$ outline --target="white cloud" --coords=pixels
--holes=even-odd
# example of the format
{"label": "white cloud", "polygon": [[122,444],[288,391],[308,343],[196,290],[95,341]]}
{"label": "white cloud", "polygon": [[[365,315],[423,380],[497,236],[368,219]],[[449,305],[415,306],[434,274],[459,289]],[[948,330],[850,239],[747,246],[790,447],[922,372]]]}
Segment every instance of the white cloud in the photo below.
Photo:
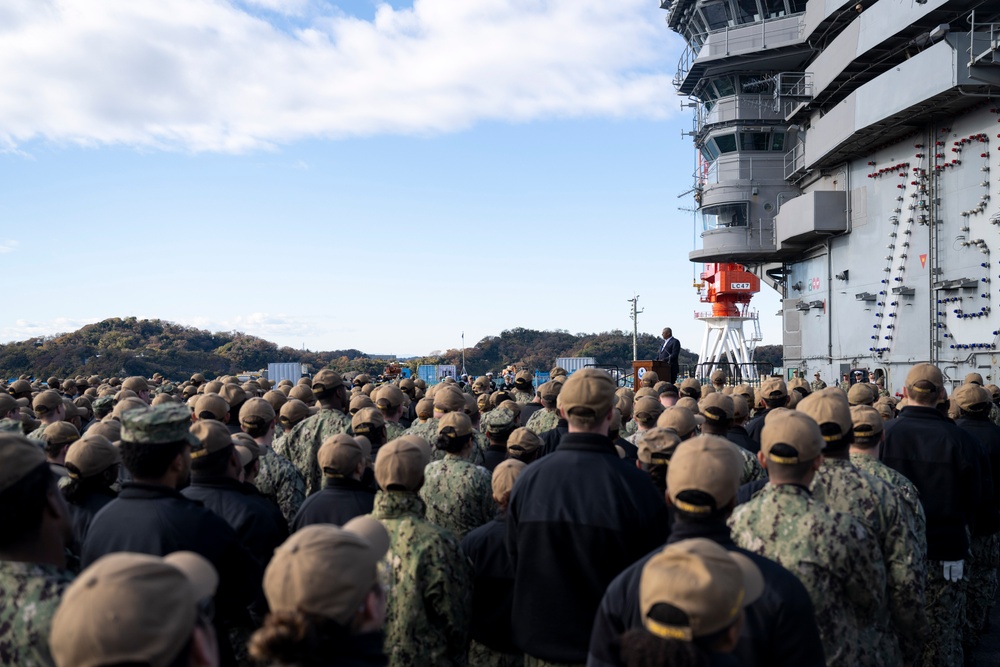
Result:
{"label": "white cloud", "polygon": [[85,325],[100,320],[86,318],[82,319],[62,317],[43,322],[22,319],[18,319],[6,326],[0,326],[0,344],[16,341],[23,341],[31,338],[48,336],[75,331]]}
{"label": "white cloud", "polygon": [[300,15],[309,7],[309,0],[243,0],[246,4],[252,6],[287,15]]}
{"label": "white cloud", "polygon": [[[124,145],[204,151],[241,151],[309,138],[450,132],[487,120],[518,122],[550,117],[665,117],[676,110],[671,78],[677,44],[651,0],[417,0],[411,9],[380,5],[372,22],[346,16],[332,7],[317,16],[314,2],[296,30],[288,32],[226,0],[99,0],[7,0],[0,8],[0,150],[14,150],[36,140],[85,145]],[[254,4],[290,14],[303,9],[304,0],[251,0]]]}
{"label": "white cloud", "polygon": [[8,240],[4,241],[0,241],[0,254],[10,253],[16,250],[19,244],[19,242],[15,240]]}

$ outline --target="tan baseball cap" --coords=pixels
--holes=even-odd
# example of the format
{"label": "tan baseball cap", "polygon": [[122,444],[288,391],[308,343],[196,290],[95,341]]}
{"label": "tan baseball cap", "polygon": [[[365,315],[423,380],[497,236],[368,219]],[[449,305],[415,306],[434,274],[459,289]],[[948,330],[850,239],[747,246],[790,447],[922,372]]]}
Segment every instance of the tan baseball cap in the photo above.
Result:
{"label": "tan baseball cap", "polygon": [[162,558],[138,553],[113,553],[100,558],[80,574],[66,590],[52,621],[50,648],[57,667],[99,667],[103,665],[131,663],[160,667],[169,666],[187,644],[196,623],[198,602],[214,595],[219,578],[210,562],[196,553],[180,551]]}
{"label": "tan baseball cap", "polygon": [[135,392],[136,394],[149,391],[149,386],[147,381],[144,377],[138,376],[132,376],[125,379],[122,383],[122,389]]}
{"label": "tan baseball cap", "polygon": [[847,398],[850,405],[870,405],[874,403],[875,397],[869,387],[862,383],[856,383],[848,389]]}
{"label": "tan baseball cap", "polygon": [[739,394],[734,393],[729,395],[732,401],[733,407],[733,418],[740,421],[746,418],[749,414],[749,408],[746,400],[744,396]]}
{"label": "tan baseball cap", "polygon": [[432,398],[426,397],[421,399],[417,402],[415,410],[418,417],[424,419],[429,418],[433,416],[434,402]]}
{"label": "tan baseball cap", "polygon": [[992,406],[992,398],[989,392],[983,387],[977,384],[970,383],[962,385],[955,389],[951,396],[951,400],[963,411],[976,413],[987,412]]}
{"label": "tan baseball cap", "polygon": [[357,434],[366,435],[372,431],[380,428],[385,425],[385,418],[383,413],[375,407],[367,407],[360,410],[352,416],[352,430]]}
{"label": "tan baseball cap", "polygon": [[843,439],[852,432],[853,424],[849,405],[842,392],[835,388],[827,388],[814,393],[802,399],[796,406],[796,410],[810,417],[814,422],[819,425],[824,441],[828,443],[836,442]]}
{"label": "tan baseball cap", "polygon": [[106,419],[91,425],[87,430],[86,435],[100,435],[105,437],[113,443],[120,440],[121,430],[121,423],[115,419]]}
{"label": "tan baseball cap", "polygon": [[638,452],[637,456],[640,461],[647,464],[665,464],[670,461],[676,448],[682,441],[680,436],[672,429],[658,426],[642,433],[638,441]]}
{"label": "tan baseball cap", "polygon": [[359,393],[351,397],[348,411],[351,415],[355,414],[360,410],[366,408],[376,408],[375,404],[370,397],[362,393]]}
{"label": "tan baseball cap", "polygon": [[614,408],[616,400],[616,384],[609,374],[602,370],[594,368],[583,368],[570,375],[559,394],[557,400],[558,407],[568,414],[575,409],[590,410],[596,417],[603,417]]}
{"label": "tan baseball cap", "polygon": [[[690,514],[707,514],[725,507],[735,498],[745,462],[733,443],[722,437],[710,435],[702,435],[678,444],[671,458],[667,473],[667,488],[670,499],[677,508]],[[685,491],[700,491],[712,497],[714,505],[702,505],[678,499],[677,495]]]}
{"label": "tan baseball cap", "polygon": [[76,442],[79,438],[79,432],[73,424],[64,421],[60,421],[47,425],[43,432],[43,439],[48,443],[52,445],[67,445]]}
{"label": "tan baseball cap", "polygon": [[975,384],[981,386],[985,385],[984,384],[983,376],[977,372],[973,372],[967,374],[964,379],[963,384]]}
{"label": "tan baseball cap", "polygon": [[659,394],[656,390],[651,387],[641,387],[632,394],[633,403],[642,397],[647,397],[658,398]]}
{"label": "tan baseball cap", "polygon": [[881,413],[875,408],[868,406],[862,406],[854,406],[850,409],[853,425],[853,432],[857,443],[859,440],[863,443],[872,438],[879,436],[884,431],[884,421]]}
{"label": "tan baseball cap", "polygon": [[519,427],[512,432],[507,442],[507,448],[508,452],[522,452],[526,454],[530,454],[536,451],[542,446],[542,442],[539,436],[531,431],[524,427]]}
{"label": "tan baseball cap", "polygon": [[203,457],[223,450],[233,445],[232,437],[225,425],[215,420],[199,420],[190,426],[190,432],[199,442],[202,446],[196,451],[192,451],[191,456],[193,461]]}
{"label": "tan baseball cap", "polygon": [[119,450],[103,435],[90,433],[90,431],[70,446],[65,459],[66,465],[70,470],[69,476],[74,479],[88,478],[101,473],[121,461]]}
{"label": "tan baseball cap", "polygon": [[462,412],[449,412],[441,417],[439,421],[437,431],[439,435],[444,435],[451,438],[463,437],[472,433],[472,424],[469,416]]}
{"label": "tan baseball cap", "polygon": [[312,381],[312,391],[316,393],[323,393],[334,389],[341,388],[345,386],[343,377],[339,374],[329,369],[324,369],[316,373]]}
{"label": "tan baseball cap", "polygon": [[224,420],[229,411],[229,404],[219,394],[213,393],[207,393],[199,396],[194,405],[194,415],[199,416],[206,412],[212,415],[214,419],[220,421]]}
{"label": "tan baseball cap", "polygon": [[[678,399],[672,407],[679,407],[687,409],[694,415],[700,415],[700,411],[698,401],[694,398],[689,396],[685,396]],[[699,421],[699,424],[704,422]]]}
{"label": "tan baseball cap", "polygon": [[364,453],[360,445],[355,438],[345,434],[339,434],[328,438],[322,444],[317,455],[318,462],[325,475],[333,477],[346,477],[351,475],[364,458]]}
{"label": "tan baseball cap", "polygon": [[[820,455],[825,444],[823,436],[817,423],[808,415],[797,410],[779,408],[767,413],[761,433],[761,450],[767,458],[777,464],[790,465],[813,460]],[[791,457],[770,455],[771,448],[779,444],[787,445],[797,452],[797,456]]]}
{"label": "tan baseball cap", "polygon": [[761,393],[764,399],[768,400],[779,399],[788,396],[787,389],[784,379],[773,377],[768,377],[762,382],[761,389]]}
{"label": "tan baseball cap", "polygon": [[679,395],[682,397],[691,397],[697,400],[702,396],[702,385],[696,378],[686,378],[681,384],[679,388]]}
{"label": "tan baseball cap", "polygon": [[643,396],[636,399],[633,405],[633,416],[636,420],[644,423],[648,421],[656,421],[665,409],[661,402],[656,398],[649,396]]}
{"label": "tan baseball cap", "polygon": [[699,409],[700,413],[706,420],[713,423],[724,424],[728,421],[734,418],[735,411],[733,399],[729,396],[718,392],[712,392],[703,397],[699,404]]}
{"label": "tan baseball cap", "polygon": [[281,407],[286,403],[288,399],[282,392],[275,390],[270,390],[263,395],[263,399],[271,405],[276,414],[280,411]]}
{"label": "tan baseball cap", "polygon": [[5,415],[11,411],[19,407],[16,399],[15,399],[9,394],[0,392],[0,416]]}
{"label": "tan baseball cap", "polygon": [[[909,392],[921,395],[925,395],[939,391],[944,387],[944,380],[941,371],[934,365],[927,363],[914,365],[907,374],[905,382],[905,386]],[[926,383],[934,387],[932,389],[926,386],[917,386],[918,383]]]}
{"label": "tan baseball cap", "polygon": [[[995,402],[1000,400],[1000,386],[993,384],[989,384],[984,387],[989,393],[990,391],[991,399]],[[0,398],[2,398],[2,394],[0,394]]]}
{"label": "tan baseball cap", "polygon": [[[111,416],[116,419],[123,420],[126,413],[131,412],[144,412],[150,409],[150,406],[140,399],[136,397],[129,397],[118,401],[115,405],[112,411]],[[190,419],[190,412],[185,407],[185,411]]]}
{"label": "tan baseball cap", "polygon": [[640,383],[642,387],[647,387],[651,388],[659,381],[659,377],[657,373],[651,370],[649,370],[644,373]]}
{"label": "tan baseball cap", "polygon": [[35,396],[32,402],[32,408],[36,415],[41,416],[45,415],[50,412],[55,411],[59,406],[63,404],[62,398],[55,390],[46,390]]}
{"label": "tan baseball cap", "polygon": [[394,410],[404,403],[405,397],[402,391],[396,385],[383,385],[377,389],[374,395],[374,400],[375,406],[384,411],[390,411]]}
{"label": "tan baseball cap", "polygon": [[236,384],[227,383],[220,389],[219,394],[228,404],[232,408],[240,405],[249,398],[243,388]]}
{"label": "tan baseball cap", "polygon": [[527,370],[520,370],[515,376],[515,384],[518,388],[525,389],[532,385],[534,378],[533,374]]}
{"label": "tan baseball cap", "polygon": [[400,486],[409,491],[416,491],[422,483],[424,476],[424,469],[431,459],[431,452],[428,443],[418,436],[402,436],[382,446],[378,451],[375,463],[375,478],[380,487],[387,490],[392,486]]}
{"label": "tan baseball cap", "polygon": [[[243,450],[240,454],[242,465],[244,466],[260,457],[260,448],[253,437],[243,432],[231,433],[231,440],[238,450]],[[247,452],[246,459],[244,463],[244,457],[243,451]]]}
{"label": "tan baseball cap", "polygon": [[[757,600],[764,590],[763,578],[757,566],[747,557],[737,552],[730,552],[707,538],[694,538],[669,545],[650,559],[643,568],[640,583],[640,606],[644,628],[660,638],[688,641],[718,632],[732,625],[738,618],[742,608]],[[668,604],[684,612],[689,620],[687,624],[669,624],[655,619],[657,604]]]}
{"label": "tan baseball cap", "polygon": [[456,387],[441,384],[443,385],[437,385],[433,398],[433,406],[435,410],[446,413],[455,412],[464,412],[466,408],[466,402],[462,392]]}
{"label": "tan baseball cap", "polygon": [[378,564],[386,555],[390,546],[389,536],[382,524],[369,516],[358,516],[340,528],[329,524],[314,524],[297,531],[275,550],[274,555],[265,571],[263,583],[264,592],[272,612],[302,612],[327,618],[343,626],[348,626],[368,594],[378,582]]}
{"label": "tan baseball cap", "polygon": [[245,401],[239,411],[239,418],[241,426],[249,427],[262,426],[276,420],[276,414],[272,405],[265,398],[253,397]]}
{"label": "tan baseball cap", "polygon": [[526,467],[526,464],[516,459],[506,459],[496,466],[492,474],[492,490],[494,499],[498,502],[504,502],[509,496],[517,479]]}
{"label": "tan baseball cap", "polygon": [[721,370],[716,370],[711,373],[710,377],[712,384],[720,383],[724,381],[726,377],[725,372]]}
{"label": "tan baseball cap", "polygon": [[699,424],[704,422],[704,417],[697,416],[686,408],[676,405],[664,410],[657,420],[658,427],[671,429],[682,438],[686,438],[691,435]]}
{"label": "tan baseball cap", "polygon": [[281,407],[279,421],[285,429],[291,428],[303,420],[317,412],[315,408],[308,407],[305,403],[297,399],[291,398]]}
{"label": "tan baseball cap", "polygon": [[0,492],[5,491],[23,479],[39,467],[46,465],[46,455],[39,446],[23,436],[3,431],[0,435]]}

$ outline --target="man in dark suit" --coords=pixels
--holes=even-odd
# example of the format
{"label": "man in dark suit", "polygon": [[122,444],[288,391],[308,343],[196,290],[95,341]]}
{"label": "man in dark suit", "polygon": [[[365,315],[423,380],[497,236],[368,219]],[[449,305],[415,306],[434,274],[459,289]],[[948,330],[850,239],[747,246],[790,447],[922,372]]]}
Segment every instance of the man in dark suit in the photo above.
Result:
{"label": "man in dark suit", "polygon": [[672,336],[672,331],[669,327],[663,329],[662,334],[664,341],[656,360],[669,363],[670,369],[666,381],[670,383],[674,383],[679,373],[679,355],[681,347],[679,341]]}

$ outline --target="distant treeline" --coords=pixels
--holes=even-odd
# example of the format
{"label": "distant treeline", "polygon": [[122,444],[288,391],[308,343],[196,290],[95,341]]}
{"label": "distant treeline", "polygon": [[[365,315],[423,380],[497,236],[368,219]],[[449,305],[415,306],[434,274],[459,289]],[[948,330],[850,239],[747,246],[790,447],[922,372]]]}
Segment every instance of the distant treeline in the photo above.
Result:
{"label": "distant treeline", "polygon": [[[373,358],[356,349],[316,352],[279,346],[261,338],[237,332],[211,332],[160,320],[142,320],[129,317],[108,319],[82,328],[75,332],[0,345],[0,375],[10,378],[26,373],[42,378],[54,375],[61,378],[79,375],[121,376],[162,374],[169,379],[182,380],[199,371],[211,377],[266,368],[269,362],[297,362],[307,364],[314,371],[328,366],[340,372],[354,371],[379,374],[387,361]],[[598,363],[631,369],[632,338],[630,333],[618,330],[594,334],[572,334],[564,330],[548,331],[515,328],[485,338],[465,350],[466,369],[473,375],[499,371],[508,364],[517,364],[531,370],[549,370],[558,357],[595,357]],[[414,372],[418,364],[454,364],[461,367],[461,350],[453,349],[436,356],[404,361]],[[641,333],[638,338],[639,359],[655,358],[663,341],[657,336]],[[757,359],[781,366],[781,346],[761,346],[757,352]],[[697,364],[697,355],[682,349],[681,366]]]}

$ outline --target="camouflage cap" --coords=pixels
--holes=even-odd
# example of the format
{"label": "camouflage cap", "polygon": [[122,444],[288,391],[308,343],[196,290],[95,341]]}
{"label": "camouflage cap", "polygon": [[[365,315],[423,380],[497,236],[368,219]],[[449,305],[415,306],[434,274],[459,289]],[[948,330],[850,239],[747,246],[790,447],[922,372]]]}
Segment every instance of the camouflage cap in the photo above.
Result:
{"label": "camouflage cap", "polygon": [[43,432],[43,438],[49,445],[67,445],[71,444],[79,439],[79,432],[73,424],[65,421],[60,421],[47,425]]}
{"label": "camouflage cap", "polygon": [[[677,508],[691,514],[706,514],[725,508],[736,496],[745,462],[734,444],[721,436],[703,435],[678,444],[671,458],[667,474],[667,488],[670,499]],[[678,499],[678,494],[690,490],[699,491],[711,497],[715,506],[698,504]]]}
{"label": "camouflage cap", "polygon": [[531,454],[540,448],[543,444],[539,436],[526,428],[520,426],[512,432],[507,442],[507,448],[509,452],[522,452],[526,454]]}
{"label": "camouflage cap", "polygon": [[191,637],[197,619],[199,602],[215,595],[219,577],[210,562],[194,552],[179,551],[163,557],[134,553],[113,553],[100,558],[80,574],[66,590],[52,621],[50,640],[51,653],[58,667],[96,667],[115,664],[142,664],[151,667],[165,667],[173,663]]}
{"label": "camouflage cap", "polygon": [[146,410],[130,410],[121,415],[121,440],[128,443],[153,445],[186,442],[196,449],[201,446],[200,441],[189,429],[191,417],[190,412],[186,407],[179,405],[166,405]]}
{"label": "camouflage cap", "polygon": [[484,432],[490,434],[500,433],[510,429],[515,426],[515,417],[513,411],[505,407],[499,407],[486,413],[481,420],[481,427]]}
{"label": "camouflage cap", "polygon": [[491,484],[494,499],[498,502],[506,502],[509,498],[510,494],[517,479],[526,467],[525,463],[516,459],[506,459],[497,465],[493,470]]}
{"label": "camouflage cap", "polygon": [[[745,555],[727,550],[713,541],[705,538],[694,538],[669,545],[651,558],[642,569],[639,592],[643,626],[652,634],[661,638],[690,642],[696,638],[714,634],[733,625],[739,618],[742,608],[757,600],[764,591],[764,580],[758,567]],[[657,605],[669,605],[684,612],[685,623],[668,623],[655,619]]]}
{"label": "camouflage cap", "polygon": [[677,446],[682,442],[682,438],[674,429],[662,427],[657,427],[641,433],[638,443],[638,460],[647,464],[664,464],[670,461]]}
{"label": "camouflage cap", "polygon": [[411,492],[416,491],[424,480],[424,469],[431,461],[431,450],[426,441],[416,436],[403,436],[387,443],[379,449],[375,463],[375,478],[381,488],[387,490],[392,486],[399,486]]}
{"label": "camouflage cap", "polygon": [[372,407],[365,407],[352,416],[352,429],[354,433],[366,435],[372,431],[381,428],[385,425],[385,418],[382,412],[376,408]]}
{"label": "camouflage cap", "polygon": [[46,465],[46,455],[39,446],[23,436],[4,432],[0,434],[0,493],[15,485],[39,467]]}
{"label": "camouflage cap", "polygon": [[325,524],[309,525],[296,532],[277,548],[264,574],[263,589],[272,612],[302,612],[329,619],[342,626],[349,626],[369,593],[378,580],[378,566],[390,547],[389,535],[382,524],[369,516],[358,516],[341,527]]}
{"label": "camouflage cap", "polygon": [[88,478],[101,473],[121,461],[119,449],[112,444],[104,435],[88,433],[85,436],[73,443],[66,454],[65,462],[70,471],[69,476],[74,479]]}

